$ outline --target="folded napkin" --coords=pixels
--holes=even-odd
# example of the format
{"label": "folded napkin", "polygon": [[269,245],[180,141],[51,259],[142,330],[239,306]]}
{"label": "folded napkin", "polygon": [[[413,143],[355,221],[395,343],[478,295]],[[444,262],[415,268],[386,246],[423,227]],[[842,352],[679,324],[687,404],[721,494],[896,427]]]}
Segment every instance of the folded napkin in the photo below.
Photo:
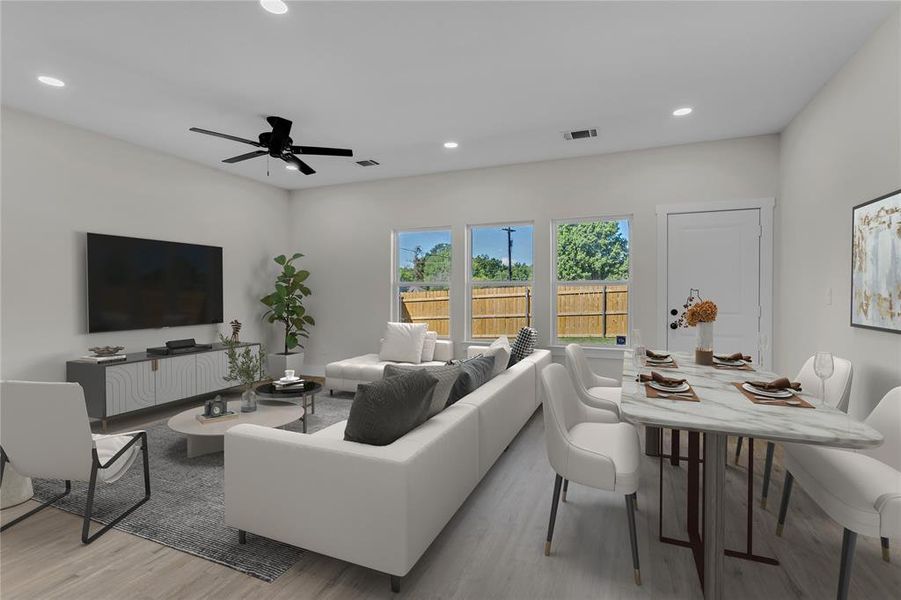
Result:
{"label": "folded napkin", "polygon": [[801,391],[801,384],[798,382],[791,382],[787,377],[782,377],[769,382],[757,381],[746,381],[746,383],[758,388],[770,391],[775,391],[789,389],[796,391]]}
{"label": "folded napkin", "polygon": [[749,355],[745,355],[741,352],[737,352],[730,355],[714,355],[714,357],[720,360],[727,361],[736,361],[740,360],[750,362],[752,361],[752,357]]}
{"label": "folded napkin", "polygon": [[652,371],[650,375],[642,374],[640,377],[640,383],[647,383],[652,381],[667,387],[676,387],[686,383],[685,379],[672,378],[664,376],[659,373]]}
{"label": "folded napkin", "polygon": [[665,360],[670,358],[670,354],[666,353],[658,353],[651,350],[646,350],[646,357],[657,360]]}

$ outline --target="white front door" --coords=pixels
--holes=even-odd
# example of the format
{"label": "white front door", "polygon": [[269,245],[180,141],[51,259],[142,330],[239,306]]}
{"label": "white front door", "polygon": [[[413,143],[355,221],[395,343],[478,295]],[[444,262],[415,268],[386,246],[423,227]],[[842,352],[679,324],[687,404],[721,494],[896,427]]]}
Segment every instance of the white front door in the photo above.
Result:
{"label": "white front door", "polygon": [[759,362],[760,300],[760,252],[761,234],[760,209],[751,209],[671,214],[667,215],[667,288],[666,293],[667,349],[677,351],[691,351],[696,345],[696,328],[673,327],[683,309],[691,289],[698,289],[701,297],[715,302],[718,307],[718,315],[714,327],[714,348],[717,353],[745,352]]}

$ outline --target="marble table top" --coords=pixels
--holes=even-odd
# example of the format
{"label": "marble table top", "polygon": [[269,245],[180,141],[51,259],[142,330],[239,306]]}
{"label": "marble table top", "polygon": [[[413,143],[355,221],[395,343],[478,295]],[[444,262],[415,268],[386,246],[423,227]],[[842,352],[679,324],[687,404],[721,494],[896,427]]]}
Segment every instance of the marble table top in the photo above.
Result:
{"label": "marble table top", "polygon": [[[752,402],[735,388],[731,383],[757,379],[773,380],[779,375],[759,370],[749,371],[720,369],[695,364],[693,354],[672,352],[679,369],[653,369],[666,376],[687,379],[701,400],[696,402],[647,397],[644,386],[635,381],[637,373],[632,358],[632,352],[627,350],[624,354],[622,397],[621,410],[625,419],[631,422],[682,430],[721,433],[775,441],[794,442],[850,448],[862,448],[880,446],[884,437],[873,428],[824,403],[814,394],[816,390],[806,390],[799,395],[816,407],[814,409],[758,404]],[[650,373],[651,368],[643,367],[642,373]]]}

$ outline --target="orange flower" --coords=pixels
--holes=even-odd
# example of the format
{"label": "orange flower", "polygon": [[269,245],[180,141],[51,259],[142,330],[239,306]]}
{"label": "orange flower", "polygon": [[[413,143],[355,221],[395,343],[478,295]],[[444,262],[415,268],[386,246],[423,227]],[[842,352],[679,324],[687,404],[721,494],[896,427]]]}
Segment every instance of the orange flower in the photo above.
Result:
{"label": "orange flower", "polygon": [[709,300],[704,300],[693,305],[688,308],[685,313],[685,323],[689,326],[694,326],[701,322],[712,322],[716,320],[718,309],[716,304]]}

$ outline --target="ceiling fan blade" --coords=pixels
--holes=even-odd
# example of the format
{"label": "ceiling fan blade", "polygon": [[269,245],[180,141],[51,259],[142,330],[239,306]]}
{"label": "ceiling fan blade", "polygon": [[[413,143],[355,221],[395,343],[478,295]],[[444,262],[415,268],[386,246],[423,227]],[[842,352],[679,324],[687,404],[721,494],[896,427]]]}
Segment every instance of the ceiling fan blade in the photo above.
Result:
{"label": "ceiling fan blade", "polygon": [[289,136],[292,125],[292,121],[276,116],[270,116],[265,118],[272,128],[272,134],[286,137]]}
{"label": "ceiling fan blade", "polygon": [[290,154],[286,154],[281,157],[287,163],[295,165],[303,174],[308,175],[314,174],[316,171],[307,164],[295,156]]}
{"label": "ceiling fan blade", "polygon": [[194,127],[193,127],[188,130],[195,132],[217,137],[252,145],[258,147],[262,147],[262,145],[258,142],[226,134],[203,129]]}
{"label": "ceiling fan blade", "polygon": [[291,149],[295,154],[312,155],[333,156],[352,157],[354,152],[350,149],[346,149],[308,146],[292,146]]}
{"label": "ceiling fan blade", "polygon": [[230,164],[239,162],[268,154],[268,152],[264,150],[256,150],[248,153],[233,157],[225,159],[221,162]]}

